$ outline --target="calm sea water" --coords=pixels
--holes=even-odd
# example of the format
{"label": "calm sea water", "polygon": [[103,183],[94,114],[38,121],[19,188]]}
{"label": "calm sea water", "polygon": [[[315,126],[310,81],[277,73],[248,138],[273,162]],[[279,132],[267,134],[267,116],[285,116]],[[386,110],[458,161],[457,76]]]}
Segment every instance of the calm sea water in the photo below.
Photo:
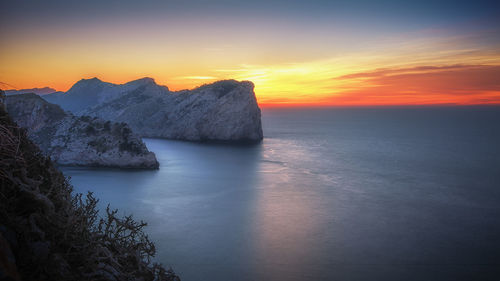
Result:
{"label": "calm sea water", "polygon": [[64,173],[70,176],[78,192],[92,191],[101,199],[102,207],[107,204],[149,222],[147,230],[158,246],[157,260],[172,267],[185,281],[220,280],[500,280],[500,107],[448,107],[444,108],[376,108],[281,109],[263,110],[264,142],[254,146],[234,146],[202,144],[152,139],[145,140],[150,150],[155,152],[161,165],[159,171],[130,171],[63,168]]}

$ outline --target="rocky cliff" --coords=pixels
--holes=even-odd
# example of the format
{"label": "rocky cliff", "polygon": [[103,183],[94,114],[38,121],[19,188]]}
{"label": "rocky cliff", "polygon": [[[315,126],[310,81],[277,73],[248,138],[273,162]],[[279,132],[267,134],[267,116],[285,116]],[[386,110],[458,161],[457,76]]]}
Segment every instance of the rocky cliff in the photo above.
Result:
{"label": "rocky cliff", "polygon": [[225,80],[202,86],[192,90],[186,90],[175,92],[169,91],[167,87],[157,85],[152,78],[144,78],[120,85],[103,82],[96,78],[78,81],[68,92],[54,96],[48,95],[43,97],[50,101],[56,103],[78,115],[88,115],[118,122],[126,122],[136,132],[145,137],[152,137],[196,141],[258,142],[262,140],[261,112],[255,97],[254,86],[251,82],[245,81]]}
{"label": "rocky cliff", "polygon": [[95,117],[83,116],[75,116],[62,110],[58,105],[51,104],[34,94],[23,94],[6,97],[6,104],[7,110],[13,119],[21,126],[27,129],[30,137],[52,160],[61,165],[113,167],[128,168],[144,168],[153,169],[159,166],[154,154],[148,151],[140,136],[136,134],[124,123],[105,121]]}
{"label": "rocky cliff", "polygon": [[4,111],[1,97],[3,93],[0,89],[0,280],[23,280],[27,281],[56,280],[111,280],[151,280],[180,281],[174,272],[152,262],[155,252],[155,247],[143,230],[146,223],[133,220],[131,216],[121,217],[117,215],[118,211],[107,208],[100,213],[97,207],[98,200],[90,193],[85,197],[72,192],[72,187],[61,172],[56,169],[51,161],[41,154],[37,146],[28,139],[24,130],[18,127]]}

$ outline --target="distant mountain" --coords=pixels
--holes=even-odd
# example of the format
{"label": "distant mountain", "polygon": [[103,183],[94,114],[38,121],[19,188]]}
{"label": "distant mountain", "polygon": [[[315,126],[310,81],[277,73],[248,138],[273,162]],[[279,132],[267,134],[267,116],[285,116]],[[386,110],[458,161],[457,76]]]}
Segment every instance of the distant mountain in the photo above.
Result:
{"label": "distant mountain", "polygon": [[127,124],[105,121],[95,117],[83,116],[75,116],[65,111],[57,105],[49,103],[35,94],[8,95],[5,101],[7,111],[13,120],[20,126],[26,128],[30,137],[40,148],[46,154],[55,162],[62,165],[85,166],[99,166],[129,168],[147,168],[151,169],[158,168],[158,163],[153,152],[149,152],[139,136],[131,131]]}
{"label": "distant mountain", "polygon": [[142,90],[148,92],[155,92],[168,93],[168,88],[156,85],[152,78],[144,78],[120,85],[104,82],[97,78],[93,78],[91,79],[83,79],[74,84],[66,93],[57,93],[45,96],[43,97],[49,102],[58,104],[66,110],[76,113],[97,105],[119,97],[135,90]]}
{"label": "distant mountain", "polygon": [[78,115],[86,115],[99,117],[103,119],[127,123],[135,131],[145,137],[152,137],[196,141],[245,141],[254,142],[262,140],[261,113],[257,103],[253,89],[254,85],[248,81],[240,82],[233,80],[220,81],[190,90],[171,92],[167,87],[156,84],[152,78],[143,78],[120,85],[109,83],[94,78],[80,80],[66,93],[43,96],[48,101],[61,105],[65,110],[69,110]]}
{"label": "distant mountain", "polygon": [[63,93],[58,91],[52,88],[46,87],[43,88],[34,88],[30,89],[12,90],[6,90],[5,93],[7,95],[12,95],[28,93],[33,93],[39,95],[46,95],[56,93]]}

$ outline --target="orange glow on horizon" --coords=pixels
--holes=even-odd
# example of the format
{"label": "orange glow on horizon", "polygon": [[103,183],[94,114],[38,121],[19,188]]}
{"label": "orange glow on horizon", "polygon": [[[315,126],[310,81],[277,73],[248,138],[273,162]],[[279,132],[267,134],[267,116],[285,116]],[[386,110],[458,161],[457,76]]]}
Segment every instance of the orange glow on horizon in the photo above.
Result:
{"label": "orange glow on horizon", "polygon": [[[124,83],[143,77],[153,77],[158,84],[167,86],[171,90],[191,89],[201,85],[224,79],[247,80],[254,82],[258,103],[263,107],[319,106],[421,105],[444,104],[500,104],[500,52],[498,46],[476,46],[466,38],[421,36],[414,38],[403,37],[378,44],[373,43],[369,48],[362,50],[337,49],[337,55],[325,56],[326,50],[300,45],[304,50],[290,50],[268,38],[263,38],[274,43],[267,46],[247,45],[248,38],[243,36],[239,44],[215,44],[211,37],[195,34],[200,37],[179,34],[179,41],[174,45],[162,37],[154,37],[154,44],[143,45],[139,43],[151,38],[124,43],[115,38],[109,38],[95,30],[86,30],[86,40],[63,36],[54,39],[33,41],[29,38],[15,38],[0,47],[0,81],[21,89],[47,86],[65,92],[77,81],[83,78],[97,77],[105,82]],[[317,56],[313,55],[315,51],[322,54]]]}

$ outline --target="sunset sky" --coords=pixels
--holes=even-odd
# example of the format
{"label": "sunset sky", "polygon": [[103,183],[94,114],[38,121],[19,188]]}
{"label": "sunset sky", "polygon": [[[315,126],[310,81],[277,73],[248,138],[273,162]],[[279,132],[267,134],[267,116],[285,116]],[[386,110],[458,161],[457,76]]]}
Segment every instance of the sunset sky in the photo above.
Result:
{"label": "sunset sky", "polygon": [[235,1],[223,0],[109,1],[99,0],[77,1],[51,1],[20,0],[0,2],[0,87],[4,89],[16,88],[51,87],[63,91],[82,78],[97,77],[107,82],[120,83],[147,76],[175,91],[223,79],[252,80],[259,103],[264,106],[315,105],[463,104],[500,103],[500,1],[410,1],[323,1],[273,0]]}

